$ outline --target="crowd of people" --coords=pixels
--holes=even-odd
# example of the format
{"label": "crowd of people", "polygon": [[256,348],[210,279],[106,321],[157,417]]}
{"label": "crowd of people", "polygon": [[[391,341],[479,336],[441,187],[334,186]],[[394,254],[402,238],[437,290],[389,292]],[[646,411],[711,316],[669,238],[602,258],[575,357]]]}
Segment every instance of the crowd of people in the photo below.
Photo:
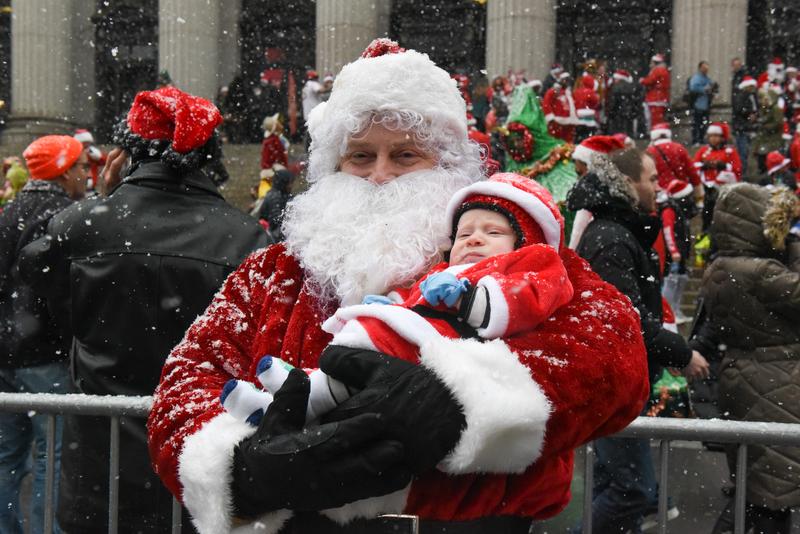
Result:
{"label": "crowd of people", "polygon": [[[639,415],[671,414],[657,385],[664,375],[688,380],[690,389],[715,384],[710,414],[736,420],[800,422],[800,409],[792,397],[800,351],[800,132],[785,140],[800,118],[796,70],[775,61],[757,78],[734,59],[732,124],[709,120],[716,88],[705,61],[688,80],[684,100],[693,114],[692,148],[673,137],[669,70],[663,55],[652,56],[650,72],[636,83],[630,73],[588,60],[576,76],[555,64],[543,82],[516,74],[484,82],[445,72],[425,55],[379,38],[334,77],[309,72],[302,91],[308,150],[302,163],[292,156],[281,112],[248,114],[246,126],[226,108],[168,85],[139,93],[114,132],[113,149],[104,154],[88,130],[37,138],[18,156],[4,159],[0,218],[0,392],[155,395],[149,420],[120,419],[119,521],[122,532],[164,532],[171,526],[171,496],[184,504],[184,532],[367,532],[402,528],[412,515],[423,532],[528,532],[533,521],[555,516],[568,504],[574,448],[594,440],[596,456],[592,514],[593,532],[638,532],[659,502],[649,440],[611,437]],[[57,528],[66,533],[107,531],[109,426],[103,418],[65,416],[56,418]],[[43,530],[46,419],[40,414],[0,414],[0,531],[20,534],[27,514],[34,534]],[[747,474],[747,522],[759,532],[790,532],[790,508],[800,505],[800,450],[752,445]],[[223,142],[238,142],[236,129],[257,129],[262,154],[249,215],[229,205],[219,192]],[[685,302],[683,295],[693,269],[703,271],[699,302]],[[32,471],[31,511],[20,509],[20,483]],[[715,524],[714,534],[731,530],[733,499]],[[637,147],[641,116],[650,142]],[[755,156],[760,174],[748,173],[748,156]],[[294,194],[301,173],[309,189]]]}

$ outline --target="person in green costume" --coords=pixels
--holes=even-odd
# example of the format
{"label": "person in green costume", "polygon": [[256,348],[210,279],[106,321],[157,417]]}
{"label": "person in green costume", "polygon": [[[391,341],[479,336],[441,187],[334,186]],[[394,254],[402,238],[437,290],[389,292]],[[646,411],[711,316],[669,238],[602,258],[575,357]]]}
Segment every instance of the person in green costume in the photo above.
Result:
{"label": "person in green costume", "polygon": [[573,146],[548,134],[546,121],[538,97],[528,85],[519,85],[513,90],[508,118],[504,123],[502,139],[507,153],[504,171],[519,173],[534,179],[547,189],[558,204],[565,219],[567,236],[571,230],[574,213],[566,209],[565,202],[567,194],[579,177],[570,158]]}

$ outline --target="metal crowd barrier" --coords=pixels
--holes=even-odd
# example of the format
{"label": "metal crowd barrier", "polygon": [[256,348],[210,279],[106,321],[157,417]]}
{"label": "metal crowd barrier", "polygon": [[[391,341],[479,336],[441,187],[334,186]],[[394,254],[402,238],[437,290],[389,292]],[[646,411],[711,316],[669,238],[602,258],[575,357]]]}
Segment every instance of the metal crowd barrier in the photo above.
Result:
{"label": "metal crowd barrier", "polygon": [[[712,420],[655,418],[639,417],[615,437],[642,438],[660,440],[660,475],[658,513],[659,533],[665,534],[667,529],[667,505],[670,440],[693,441],[708,441],[738,444],[735,484],[735,519],[734,534],[744,534],[745,519],[746,463],[748,445],[774,445],[800,447],[800,424],[764,423]],[[45,532],[51,532],[54,521],[53,505],[55,416],[69,414],[92,416],[106,416],[110,418],[109,505],[108,532],[114,534],[118,531],[119,473],[119,417],[147,417],[152,403],[152,397],[96,396],[77,394],[60,395],[53,394],[0,393],[0,412],[35,412],[47,415],[47,458],[45,496],[46,503],[44,523]],[[590,445],[584,447],[586,462],[584,482],[583,533],[591,534],[593,470],[593,451]],[[172,517],[172,534],[179,534],[181,530],[181,505],[173,498]]]}

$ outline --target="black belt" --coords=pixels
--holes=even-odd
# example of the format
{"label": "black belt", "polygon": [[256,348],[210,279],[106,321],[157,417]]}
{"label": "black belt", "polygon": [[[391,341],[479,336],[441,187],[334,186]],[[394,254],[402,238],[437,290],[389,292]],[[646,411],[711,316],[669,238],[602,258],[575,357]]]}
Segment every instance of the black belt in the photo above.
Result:
{"label": "black belt", "polygon": [[284,525],[278,534],[473,534],[529,534],[532,520],[526,518],[505,516],[491,517],[467,521],[439,521],[420,519],[416,516],[404,515],[387,515],[372,519],[356,519],[342,526],[319,514],[296,512],[292,518]]}

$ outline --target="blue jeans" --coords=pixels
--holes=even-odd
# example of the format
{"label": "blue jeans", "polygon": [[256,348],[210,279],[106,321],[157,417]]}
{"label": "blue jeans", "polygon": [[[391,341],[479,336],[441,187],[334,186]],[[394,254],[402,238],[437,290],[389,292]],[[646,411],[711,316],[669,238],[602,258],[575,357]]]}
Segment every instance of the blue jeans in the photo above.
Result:
{"label": "blue jeans", "polygon": [[693,110],[692,135],[692,144],[702,144],[705,137],[709,122],[710,110],[702,110],[695,108]]}
{"label": "blue jeans", "polygon": [[751,139],[748,134],[744,133],[735,135],[735,144],[741,161],[742,169],[742,175],[747,176],[747,168],[748,160],[751,144]]}
{"label": "blue jeans", "polygon": [[[32,415],[28,413],[0,412],[0,531],[4,534],[22,534],[24,513],[20,508],[19,497],[21,483],[25,475],[33,471],[29,533],[42,534],[44,525],[45,495],[45,484],[47,453],[46,437],[47,419],[45,415]],[[72,389],[71,382],[66,361],[44,365],[17,369],[0,369],[0,392],[48,393],[69,393]],[[55,477],[54,498],[58,496],[59,467],[60,463],[62,418],[57,416],[55,440]],[[33,461],[31,466],[31,450],[33,450]],[[57,525],[52,532],[59,533]]]}
{"label": "blue jeans", "polygon": [[658,489],[652,459],[649,439],[600,438],[594,442],[595,455],[592,512],[592,534],[639,532],[643,516],[657,509]]}

